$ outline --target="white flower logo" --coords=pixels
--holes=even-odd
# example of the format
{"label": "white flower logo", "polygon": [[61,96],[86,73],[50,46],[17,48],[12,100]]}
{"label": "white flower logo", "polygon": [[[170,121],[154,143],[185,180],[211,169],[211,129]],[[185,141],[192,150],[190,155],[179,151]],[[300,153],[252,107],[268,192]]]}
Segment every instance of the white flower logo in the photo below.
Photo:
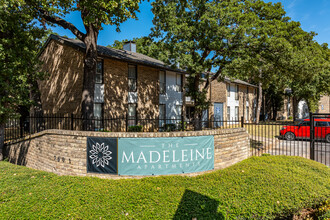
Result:
{"label": "white flower logo", "polygon": [[110,155],[113,153],[107,149],[109,149],[109,147],[108,146],[104,146],[104,143],[103,143],[100,145],[99,143],[95,143],[97,144],[92,146],[92,150],[89,151],[91,155],[89,156],[92,160],[92,164],[96,164],[96,167],[98,167],[101,165],[103,168],[105,165],[109,165],[109,160],[113,159],[112,158]]}

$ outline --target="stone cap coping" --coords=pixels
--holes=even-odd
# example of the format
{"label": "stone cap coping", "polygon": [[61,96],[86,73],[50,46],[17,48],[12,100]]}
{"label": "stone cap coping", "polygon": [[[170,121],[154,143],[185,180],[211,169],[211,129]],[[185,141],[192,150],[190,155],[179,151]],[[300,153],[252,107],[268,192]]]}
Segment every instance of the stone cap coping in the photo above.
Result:
{"label": "stone cap coping", "polygon": [[[105,137],[128,138],[145,138],[168,137],[182,137],[201,136],[220,135],[231,134],[235,133],[246,132],[246,128],[231,128],[227,129],[218,129],[198,131],[185,131],[163,132],[109,132],[87,131],[78,131],[68,130],[52,129],[46,130],[33,134],[27,136],[18,140],[14,141],[14,143],[38,137],[47,134],[60,135],[67,136],[90,137]],[[12,141],[8,144],[13,143]]]}

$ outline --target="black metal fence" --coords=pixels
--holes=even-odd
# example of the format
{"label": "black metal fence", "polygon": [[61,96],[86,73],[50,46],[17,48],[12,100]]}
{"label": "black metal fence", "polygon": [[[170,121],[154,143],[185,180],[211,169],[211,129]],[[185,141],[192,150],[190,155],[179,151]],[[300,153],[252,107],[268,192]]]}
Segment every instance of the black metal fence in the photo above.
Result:
{"label": "black metal fence", "polygon": [[91,118],[83,117],[72,114],[41,114],[37,115],[34,115],[24,118],[17,116],[9,119],[5,126],[5,143],[7,143],[24,137],[48,129],[58,129],[84,131],[82,130],[105,132],[154,132],[177,131],[185,131],[194,130],[194,127],[198,126],[200,130],[215,129],[222,129],[240,127],[242,126],[240,120],[230,120],[228,121],[216,119],[211,119],[206,121],[186,120],[182,118],[169,118],[165,119],[153,118],[131,118],[127,117],[109,118],[99,118],[95,117]]}
{"label": "black metal fence", "polygon": [[9,143],[16,140],[41,131],[49,129],[80,130],[84,130],[106,132],[137,132],[141,131],[146,132],[185,131],[193,130],[197,126],[200,130],[215,129],[222,129],[244,127],[248,132],[250,139],[250,154],[254,156],[259,156],[263,154],[280,155],[299,156],[315,160],[330,166],[330,113],[327,114],[310,114],[310,119],[300,120],[295,122],[289,121],[269,121],[257,123],[251,123],[245,122],[243,118],[239,120],[218,120],[211,119],[207,121],[186,120],[173,118],[167,119],[130,118],[126,117],[112,118],[88,118],[70,114],[53,114],[33,115],[25,118],[13,117],[6,123],[5,130],[5,143]]}
{"label": "black metal fence", "polygon": [[311,113],[309,118],[300,120],[294,122],[290,121],[272,122],[248,123],[243,123],[244,128],[248,131],[250,137],[251,155],[255,156],[259,156],[263,154],[280,155],[299,156],[314,160],[324,164],[330,167],[330,113],[326,114],[313,114]]}

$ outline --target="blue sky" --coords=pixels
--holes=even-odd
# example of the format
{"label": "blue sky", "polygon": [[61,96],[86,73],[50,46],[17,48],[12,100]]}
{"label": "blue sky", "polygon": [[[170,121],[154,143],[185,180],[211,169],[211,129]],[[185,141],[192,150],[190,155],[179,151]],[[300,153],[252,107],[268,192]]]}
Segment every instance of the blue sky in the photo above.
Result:
{"label": "blue sky", "polygon": [[[299,21],[301,24],[303,29],[308,32],[313,31],[319,34],[315,38],[320,44],[325,43],[330,44],[330,0],[272,0],[274,1],[264,0],[267,2],[281,2],[288,15],[292,20]],[[131,39],[135,37],[148,36],[150,29],[153,26],[152,21],[153,15],[151,11],[151,2],[145,1],[140,4],[140,13],[138,13],[138,20],[131,19],[121,24],[120,28],[121,32],[116,32],[115,27],[108,26],[104,26],[104,28],[99,35],[98,44],[105,46],[111,44],[116,40]],[[72,13],[65,18],[78,27],[82,32],[84,30],[79,13]],[[75,38],[71,32],[60,27],[53,28],[53,30],[61,35],[65,35],[72,38]]]}

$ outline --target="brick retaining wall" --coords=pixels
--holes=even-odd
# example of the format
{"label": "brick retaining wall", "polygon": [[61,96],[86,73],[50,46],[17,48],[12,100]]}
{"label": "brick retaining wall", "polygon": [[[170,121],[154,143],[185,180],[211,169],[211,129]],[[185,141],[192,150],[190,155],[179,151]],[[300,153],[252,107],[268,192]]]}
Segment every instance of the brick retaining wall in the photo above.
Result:
{"label": "brick retaining wall", "polygon": [[[59,175],[88,176],[95,176],[103,178],[130,178],[133,176],[122,176],[101,174],[87,173],[86,166],[86,150],[87,136],[92,137],[107,137],[130,138],[139,137],[143,138],[154,137],[178,137],[199,136],[214,135],[215,157],[215,169],[221,169],[232,165],[249,157],[249,138],[247,133],[244,128],[235,128],[233,129],[214,130],[204,131],[174,132],[150,133],[98,132],[77,131],[57,130],[48,130],[35,134],[28,138],[21,140],[6,147],[5,153],[11,163],[22,165],[32,168],[45,171],[52,172]],[[201,174],[199,173],[191,173],[179,175],[187,175],[191,176]],[[133,178],[141,178],[141,176],[136,176]]]}

